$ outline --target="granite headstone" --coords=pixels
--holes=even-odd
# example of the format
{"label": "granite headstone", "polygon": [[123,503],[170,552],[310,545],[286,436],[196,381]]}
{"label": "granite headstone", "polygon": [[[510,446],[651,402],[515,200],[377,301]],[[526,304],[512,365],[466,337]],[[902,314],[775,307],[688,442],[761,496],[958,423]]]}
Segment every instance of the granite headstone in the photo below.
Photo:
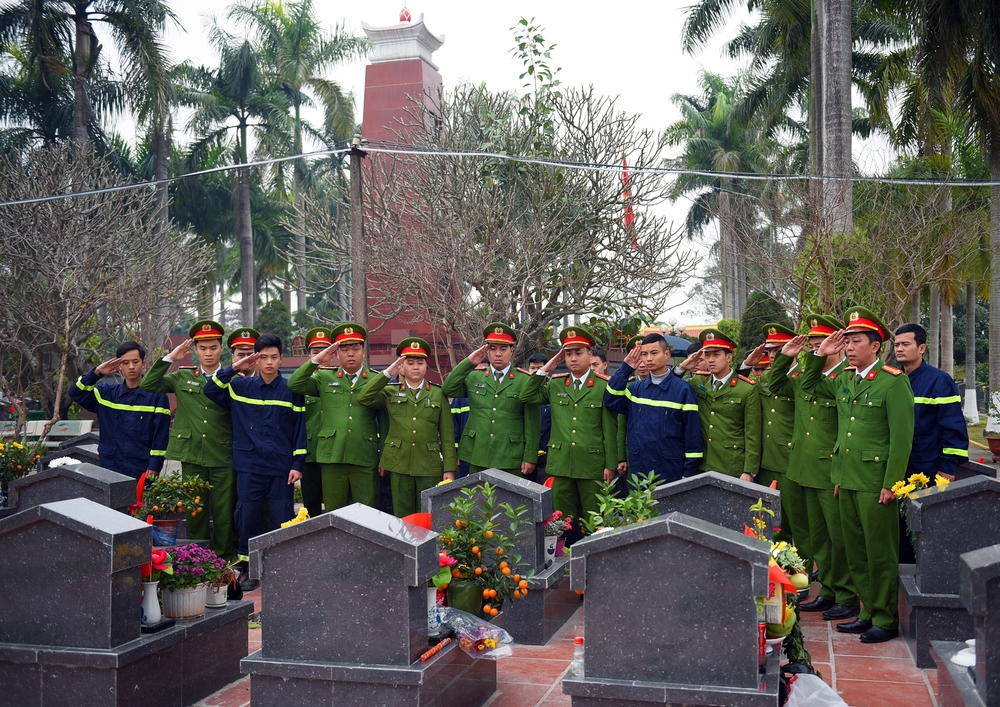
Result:
{"label": "granite headstone", "polygon": [[572,587],[586,592],[585,659],[584,676],[564,678],[563,689],[576,707],[607,707],[624,704],[658,704],[739,705],[743,707],[777,707],[777,659],[772,659],[764,676],[759,673],[757,597],[768,595],[768,544],[711,523],[676,512],[649,521],[594,535],[574,544],[570,563]]}
{"label": "granite headstone", "polygon": [[774,514],[765,530],[769,538],[773,535],[773,527],[781,526],[780,492],[765,486],[715,472],[704,472],[689,478],[666,484],[657,488],[653,495],[661,515],[677,511],[741,533],[751,519],[750,507],[759,500],[763,500],[764,507],[770,509]]}
{"label": "granite headstone", "polygon": [[10,483],[10,505],[20,511],[41,504],[77,498],[85,498],[120,512],[127,512],[128,506],[136,502],[136,480],[132,478],[93,464],[83,463],[57,466],[33,473]]}
{"label": "granite headstone", "polygon": [[97,443],[88,443],[57,450],[42,457],[37,463],[36,468],[40,472],[50,468],[50,463],[57,459],[68,458],[80,463],[87,463],[99,465],[100,461],[100,457]]}
{"label": "granite headstone", "polygon": [[1000,705],[1000,545],[994,545],[962,554],[960,567],[962,603],[973,618],[976,657],[975,674],[976,690],[986,705]]}

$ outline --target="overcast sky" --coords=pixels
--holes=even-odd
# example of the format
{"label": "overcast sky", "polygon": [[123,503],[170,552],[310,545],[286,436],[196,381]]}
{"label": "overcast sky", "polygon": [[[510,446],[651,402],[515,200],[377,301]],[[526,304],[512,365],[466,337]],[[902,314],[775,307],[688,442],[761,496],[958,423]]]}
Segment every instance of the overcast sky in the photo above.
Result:
{"label": "overcast sky", "polygon": [[[680,34],[686,10],[695,0],[644,0],[622,4],[559,0],[476,3],[465,0],[419,0],[408,6],[415,21],[422,12],[428,29],[446,40],[434,56],[446,87],[463,80],[486,83],[492,90],[521,89],[521,64],[509,53],[513,45],[512,27],[523,17],[534,18],[544,29],[546,42],[556,44],[550,66],[563,68],[559,78],[567,85],[592,84],[602,94],[620,96],[619,109],[642,115],[642,123],[660,130],[680,117],[670,100],[673,94],[697,93],[699,72],[705,69],[730,76],[740,67],[722,54],[722,43],[736,34],[740,23],[750,18],[744,10],[733,16],[725,30],[693,57],[682,52]],[[172,27],[165,39],[173,60],[215,65],[216,58],[206,38],[213,16],[223,20],[231,0],[175,0],[170,4],[183,28]],[[351,32],[363,37],[361,21],[377,27],[398,24],[402,0],[376,0],[355,4],[317,0],[315,9],[322,22],[331,27],[340,22]],[[331,77],[356,96],[358,123],[361,117],[366,60],[332,70]],[[663,316],[689,322],[706,320],[706,316],[695,303],[684,303],[685,295],[681,291]],[[689,204],[681,200],[668,211],[670,216],[679,224]],[[96,28],[106,47],[114,43]],[[174,139],[184,143],[190,136],[179,132]],[[175,124],[180,128],[185,120],[183,112]]]}

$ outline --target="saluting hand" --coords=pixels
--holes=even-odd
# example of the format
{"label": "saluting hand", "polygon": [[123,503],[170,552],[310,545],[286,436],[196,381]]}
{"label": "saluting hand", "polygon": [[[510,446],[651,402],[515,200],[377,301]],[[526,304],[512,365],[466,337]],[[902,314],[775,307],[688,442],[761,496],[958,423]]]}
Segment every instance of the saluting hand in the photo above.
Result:
{"label": "saluting hand", "polygon": [[122,357],[117,357],[104,362],[95,368],[95,372],[101,375],[108,375],[117,371],[122,363]]}
{"label": "saluting hand", "polygon": [[638,369],[641,363],[641,354],[642,352],[641,347],[633,347],[627,354],[624,359],[624,363],[628,364],[632,369]]}
{"label": "saluting hand", "polygon": [[794,337],[781,348],[781,353],[794,359],[803,350],[808,342],[808,337],[804,335],[799,335]]}
{"label": "saluting hand", "polygon": [[248,356],[233,363],[232,366],[233,370],[238,372],[251,371],[257,362],[262,356],[261,352],[256,352]]}
{"label": "saluting hand", "polygon": [[340,348],[340,342],[335,342],[311,358],[312,363],[322,366],[329,366],[333,361],[334,356]]}
{"label": "saluting hand", "polygon": [[696,370],[700,367],[702,358],[702,352],[700,350],[688,356],[682,363],[677,366],[682,371]]}
{"label": "saluting hand", "polygon": [[390,378],[395,376],[399,374],[401,370],[405,358],[401,356],[394,361],[386,370],[386,372]]}
{"label": "saluting hand", "polygon": [[844,330],[838,330],[825,339],[818,348],[817,353],[822,356],[829,356],[834,355],[844,350],[847,344]]}
{"label": "saluting hand", "polygon": [[480,364],[486,359],[489,347],[489,344],[483,344],[481,347],[471,352],[468,357],[470,363],[476,366]]}
{"label": "saluting hand", "polygon": [[178,361],[188,354],[195,343],[193,339],[187,339],[180,344],[167,355],[167,358],[174,362]]}
{"label": "saluting hand", "polygon": [[551,374],[562,361],[565,357],[565,349],[560,349],[540,370],[547,374]]}
{"label": "saluting hand", "polygon": [[745,358],[745,366],[751,368],[757,365],[762,358],[765,350],[765,344],[760,344]]}

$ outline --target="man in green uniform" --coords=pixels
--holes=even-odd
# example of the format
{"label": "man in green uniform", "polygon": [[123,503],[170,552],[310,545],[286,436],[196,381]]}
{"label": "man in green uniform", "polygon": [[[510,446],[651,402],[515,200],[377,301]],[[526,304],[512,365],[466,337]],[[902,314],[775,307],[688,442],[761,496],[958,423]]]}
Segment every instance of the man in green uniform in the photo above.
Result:
{"label": "man in green uniform", "polygon": [[[795,359],[807,343],[814,352],[831,333],[842,328],[842,324],[831,317],[811,313],[806,315],[807,334],[792,339],[775,358],[770,389],[779,393],[790,392],[795,399],[795,424],[787,480],[800,485],[804,497],[813,559],[817,565],[821,588],[816,600],[798,605],[802,611],[822,611],[824,620],[845,620],[858,615],[859,601],[847,562],[838,501],[831,478],[833,452],[837,439],[837,399],[805,392],[801,385],[801,372],[793,369],[796,363]],[[848,363],[841,352],[825,360],[822,373],[825,378],[834,378]]]}
{"label": "man in green uniform", "polygon": [[[781,492],[782,532],[775,539],[793,541],[810,574],[815,560],[811,547],[805,499],[801,486],[788,475],[794,425],[794,393],[769,370],[756,377],[761,406],[762,434],[761,469],[757,476],[757,482],[769,487],[776,480],[776,488]],[[794,330],[773,321],[762,326],[765,342],[747,357],[744,366],[753,367],[759,365],[762,356],[783,346],[795,336]]]}
{"label": "man in green uniform", "polygon": [[[899,539],[898,506],[892,487],[904,478],[911,451],[914,426],[914,402],[909,380],[899,369],[883,365],[878,356],[882,344],[889,336],[886,326],[874,313],[862,307],[853,307],[846,312],[847,328],[830,334],[807,360],[801,379],[803,389],[808,393],[837,398],[838,433],[831,476],[838,494],[842,529],[851,575],[862,603],[860,615],[855,621],[836,625],[839,632],[860,634],[862,643],[876,643],[898,637],[898,551]],[[834,378],[822,376],[827,360],[845,350],[850,365]]]}
{"label": "man in green uniform", "polygon": [[[235,476],[232,466],[232,426],[229,412],[212,401],[204,393],[205,381],[220,368],[219,362],[222,352],[223,327],[210,319],[196,322],[189,332],[189,338],[160,360],[154,363],[141,381],[141,388],[151,392],[174,393],[176,398],[176,410],[165,457],[182,462],[182,478],[203,480],[211,485],[207,512],[187,516],[187,528],[190,538],[209,539],[209,513],[214,522],[211,549],[222,558],[230,561],[236,559],[236,534],[233,522],[235,498]],[[181,360],[193,348],[200,365],[183,367],[172,373],[167,373],[172,363]]]}
{"label": "man in green uniform", "polygon": [[[324,499],[321,464],[317,461],[317,448],[324,415],[321,410],[321,401],[319,397],[310,394],[305,390],[298,390],[292,387],[294,376],[288,380],[290,389],[305,396],[307,443],[307,451],[300,483],[303,503],[312,518],[323,512]],[[308,354],[312,359],[333,344],[332,331],[326,327],[314,327],[305,334],[306,349]],[[320,365],[316,371],[329,370],[332,366]]]}
{"label": "man in green uniform", "polygon": [[[251,327],[240,327],[231,333],[227,339],[227,347],[231,350],[232,362],[235,363],[253,354],[254,352],[254,345],[259,337],[259,332]],[[255,372],[250,373],[252,376]]]}
{"label": "man in green uniform", "polygon": [[484,344],[457,365],[442,386],[443,393],[450,398],[468,398],[469,416],[458,449],[458,457],[469,464],[469,473],[477,473],[488,468],[496,468],[514,474],[528,476],[532,474],[538,460],[538,443],[540,431],[540,412],[537,405],[527,405],[521,402],[520,394],[530,375],[525,371],[513,367],[511,363],[516,338],[513,328],[495,321],[483,329]]}
{"label": "man in green uniform", "polygon": [[706,370],[696,370],[688,382],[694,387],[698,400],[704,457],[700,466],[700,471],[715,471],[752,482],[760,469],[761,443],[761,411],[756,382],[733,371],[731,365],[735,345],[719,329],[707,328],[700,333],[701,349],[679,365],[680,370],[690,370],[702,363]]}
{"label": "man in green uniform", "polygon": [[[552,496],[554,508],[576,520],[588,518],[590,511],[598,511],[597,498],[603,482],[610,483],[615,479],[618,460],[617,424],[615,415],[603,405],[608,377],[593,372],[590,367],[594,336],[577,326],[564,328],[559,336],[562,349],[531,377],[521,393],[521,400],[528,404],[551,404],[551,431],[546,472],[553,477]],[[555,374],[549,382],[545,380],[565,358],[569,374]]]}
{"label": "man in green uniform", "polygon": [[[381,374],[372,375],[358,397],[360,405],[386,411],[389,422],[388,433],[383,444],[379,467],[379,474],[390,473],[394,512],[399,518],[419,511],[421,492],[438,484],[443,479],[454,481],[457,465],[452,416],[448,400],[439,387],[426,381],[427,359],[430,348],[427,342],[417,336],[402,340],[396,350],[398,359]],[[400,375],[399,384],[388,385],[395,375]]]}
{"label": "man in green uniform", "polygon": [[[310,438],[310,449],[315,444],[315,457],[322,479],[320,494],[327,512],[346,506],[350,497],[356,502],[375,507],[378,501],[379,491],[376,471],[379,447],[379,413],[362,405],[358,400],[363,387],[375,374],[363,366],[367,331],[357,323],[347,322],[331,330],[320,328],[311,330],[307,337],[312,358],[295,371],[289,381],[289,388],[316,402],[315,443]],[[383,432],[388,423],[383,421]]]}

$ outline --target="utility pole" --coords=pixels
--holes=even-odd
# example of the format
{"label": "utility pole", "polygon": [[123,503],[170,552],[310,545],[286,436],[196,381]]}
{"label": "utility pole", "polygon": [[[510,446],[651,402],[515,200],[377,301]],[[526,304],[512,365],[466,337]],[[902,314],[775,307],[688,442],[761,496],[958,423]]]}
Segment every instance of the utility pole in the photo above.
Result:
{"label": "utility pole", "polygon": [[[364,260],[364,243],[361,160],[367,155],[361,148],[361,134],[355,134],[352,140],[350,154],[350,206],[351,228],[351,252],[352,312],[353,320],[368,330],[367,303],[367,281]],[[369,349],[366,345],[364,365],[369,365]]]}

